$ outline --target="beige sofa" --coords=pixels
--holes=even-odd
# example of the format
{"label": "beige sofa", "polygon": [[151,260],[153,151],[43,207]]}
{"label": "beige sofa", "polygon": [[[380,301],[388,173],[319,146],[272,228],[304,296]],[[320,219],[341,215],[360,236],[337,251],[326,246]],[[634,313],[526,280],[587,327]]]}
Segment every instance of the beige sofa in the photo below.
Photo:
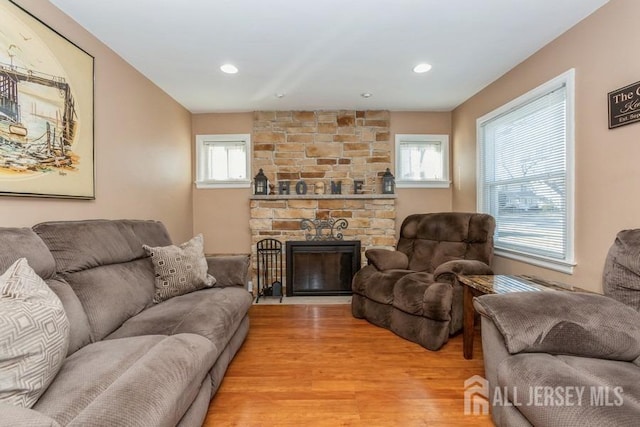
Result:
{"label": "beige sofa", "polygon": [[129,220],[91,220],[43,223],[32,228],[0,228],[0,272],[22,256],[62,301],[70,326],[69,343],[67,356],[53,381],[30,409],[0,402],[0,426],[198,426],[202,424],[210,403],[223,378],[225,371],[246,337],[249,326],[248,312],[253,298],[246,290],[249,256],[216,257],[207,259],[209,271],[218,280],[215,286],[171,298],[161,303],[154,304],[154,268],[142,245],[165,246],[172,244],[167,231],[160,222]]}

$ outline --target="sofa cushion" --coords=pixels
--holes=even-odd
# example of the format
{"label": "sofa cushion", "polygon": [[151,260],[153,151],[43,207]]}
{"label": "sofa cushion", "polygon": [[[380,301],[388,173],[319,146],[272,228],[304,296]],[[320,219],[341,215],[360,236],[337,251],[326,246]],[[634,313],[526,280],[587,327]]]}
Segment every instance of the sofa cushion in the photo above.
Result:
{"label": "sofa cushion", "polygon": [[61,278],[45,280],[49,287],[58,297],[61,301],[70,324],[69,343],[67,355],[69,355],[91,342],[90,335],[90,326],[85,312],[80,301],[69,284]]}
{"label": "sofa cushion", "polygon": [[54,419],[62,425],[73,426],[104,425],[109,426],[175,426],[186,412],[198,394],[202,384],[219,353],[210,341],[200,336],[189,334],[182,334],[169,337],[155,335],[103,341],[86,346],[67,358],[55,381],[33,408]]}
{"label": "sofa cushion", "polygon": [[503,335],[507,349],[512,354],[523,352],[539,352],[563,354],[627,361],[632,361],[640,356],[640,314],[630,307],[604,295],[574,292],[543,291],[541,292],[523,292],[493,295],[485,295],[475,298],[477,302]]}
{"label": "sofa cushion", "polygon": [[62,304],[55,294],[29,265],[24,257],[14,263],[0,277],[0,401],[28,408],[32,407],[54,378],[66,356],[69,339],[69,323]]}
{"label": "sofa cushion", "polygon": [[127,319],[153,304],[152,300],[154,293],[154,272],[152,263],[143,250],[142,245],[165,246],[171,244],[167,231],[162,223],[155,221],[129,220],[87,220],[78,221],[47,222],[34,226],[34,230],[42,239],[50,250],[55,260],[58,272],[69,284],[78,297],[87,316],[91,331],[91,341],[98,341],[118,327]]}
{"label": "sofa cushion", "polygon": [[206,289],[172,298],[149,308],[125,322],[120,328],[105,338],[111,339],[152,334],[171,335],[181,333],[194,333],[208,338],[222,351],[233,335],[252,304],[253,298],[246,290],[238,287],[227,287]]}
{"label": "sofa cushion", "polygon": [[216,283],[216,279],[208,273],[208,265],[204,255],[204,244],[202,234],[198,234],[190,240],[178,246],[174,245],[155,247],[143,245],[143,249],[151,258],[155,273],[155,294],[153,298],[154,303],[162,302],[170,298],[212,286]]}
{"label": "sofa cushion", "polygon": [[640,370],[633,364],[627,362],[569,356],[554,356],[549,354],[523,353],[506,358],[498,367],[498,379],[496,384],[501,392],[506,392],[509,402],[517,407],[532,425],[619,426],[637,426],[640,403],[637,398],[640,394]]}
{"label": "sofa cushion", "polygon": [[54,258],[46,245],[40,237],[32,230],[28,228],[0,228],[0,272],[4,272],[17,260],[21,258],[26,258],[31,268],[35,271],[37,275],[46,280],[53,277],[56,271],[56,266]]}

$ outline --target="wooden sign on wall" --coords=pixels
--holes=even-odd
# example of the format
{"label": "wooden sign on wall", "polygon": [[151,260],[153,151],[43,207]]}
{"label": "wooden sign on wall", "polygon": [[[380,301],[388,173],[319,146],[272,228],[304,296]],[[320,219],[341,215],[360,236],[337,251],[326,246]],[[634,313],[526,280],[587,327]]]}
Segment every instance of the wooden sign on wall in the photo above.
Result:
{"label": "wooden sign on wall", "polygon": [[640,82],[635,83],[608,93],[609,129],[629,124],[640,121]]}

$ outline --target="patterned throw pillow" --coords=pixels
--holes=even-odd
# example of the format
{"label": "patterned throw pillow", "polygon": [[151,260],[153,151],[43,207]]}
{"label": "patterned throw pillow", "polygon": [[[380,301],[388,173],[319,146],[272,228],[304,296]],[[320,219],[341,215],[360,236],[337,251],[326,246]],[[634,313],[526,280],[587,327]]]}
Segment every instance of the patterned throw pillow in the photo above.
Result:
{"label": "patterned throw pillow", "polygon": [[70,326],[62,304],[56,295],[28,264],[26,258],[21,258],[9,267],[5,273],[0,276],[0,402],[11,404],[28,408],[32,407],[54,378],[65,359],[69,340]]}
{"label": "patterned throw pillow", "polygon": [[153,300],[156,304],[172,297],[184,294],[207,287],[211,287],[216,283],[216,279],[207,272],[208,268],[203,247],[203,236],[200,234],[180,246],[152,247],[143,244],[144,249],[151,258],[154,266],[156,292]]}

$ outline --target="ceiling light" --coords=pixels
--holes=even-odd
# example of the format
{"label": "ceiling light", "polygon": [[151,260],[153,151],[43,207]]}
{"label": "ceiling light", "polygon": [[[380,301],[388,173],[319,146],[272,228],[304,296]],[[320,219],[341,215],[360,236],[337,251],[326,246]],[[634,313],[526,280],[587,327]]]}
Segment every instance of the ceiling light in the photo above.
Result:
{"label": "ceiling light", "polygon": [[413,71],[416,73],[424,73],[429,71],[432,67],[430,64],[426,63],[422,63],[417,65],[413,68]]}
{"label": "ceiling light", "polygon": [[364,98],[369,98],[373,95],[371,93],[367,92],[363,93],[360,96]]}
{"label": "ceiling light", "polygon": [[275,93],[274,95],[275,97],[280,99],[286,96],[285,95],[284,93]]}
{"label": "ceiling light", "polygon": [[225,64],[220,67],[220,69],[225,73],[230,74],[234,74],[238,72],[238,68],[235,66],[231,64]]}

